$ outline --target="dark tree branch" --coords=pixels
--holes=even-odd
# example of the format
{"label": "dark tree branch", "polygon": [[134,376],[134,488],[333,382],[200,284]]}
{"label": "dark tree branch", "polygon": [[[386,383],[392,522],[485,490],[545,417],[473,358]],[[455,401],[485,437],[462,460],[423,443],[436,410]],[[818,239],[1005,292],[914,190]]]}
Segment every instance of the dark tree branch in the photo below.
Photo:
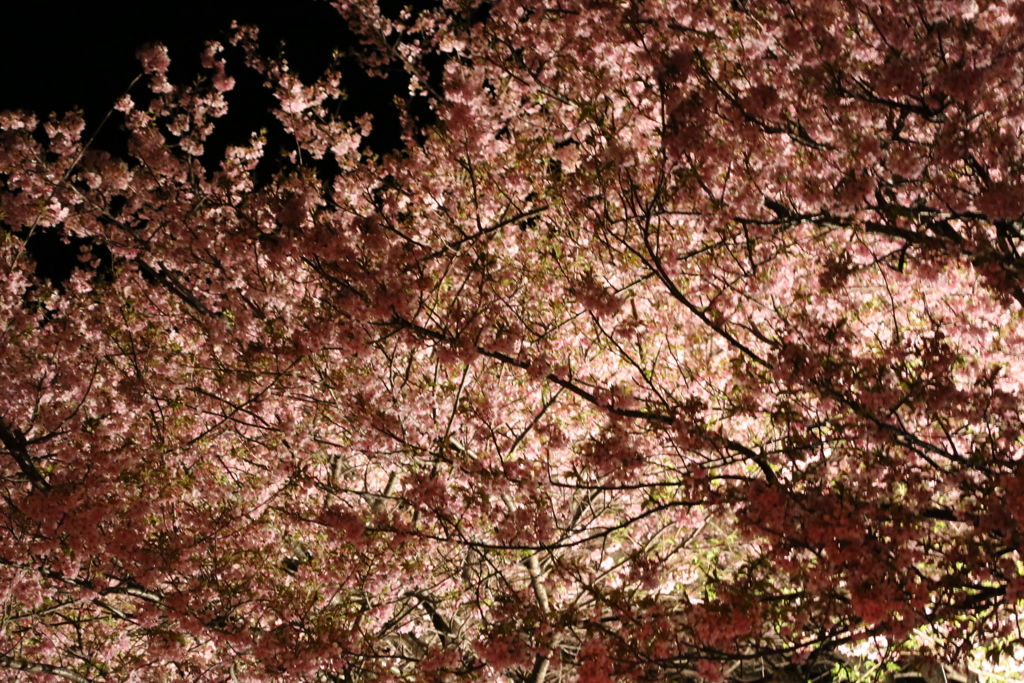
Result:
{"label": "dark tree branch", "polygon": [[0,441],[17,464],[22,472],[33,486],[38,490],[45,491],[51,488],[49,484],[33,463],[27,451],[27,441],[23,433],[16,428],[12,428],[0,419]]}

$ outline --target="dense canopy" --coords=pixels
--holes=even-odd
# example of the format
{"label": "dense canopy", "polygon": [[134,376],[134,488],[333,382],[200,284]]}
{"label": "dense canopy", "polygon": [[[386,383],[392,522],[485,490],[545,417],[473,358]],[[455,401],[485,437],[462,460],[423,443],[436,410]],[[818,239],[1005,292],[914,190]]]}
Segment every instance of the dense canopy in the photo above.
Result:
{"label": "dense canopy", "polygon": [[[882,674],[884,662],[911,655],[961,666],[986,656],[991,671],[1012,672],[1024,649],[1019,622],[1024,604],[1024,250],[1024,4],[1015,0],[508,0],[484,4],[458,0],[394,17],[367,0],[335,3],[360,37],[360,68],[411,79],[400,148],[378,156],[364,143],[374,121],[336,116],[346,73],[297,74],[259,46],[256,28],[236,27],[230,45],[208,44],[203,75],[190,85],[168,81],[168,52],[157,44],[139,52],[145,75],[112,115],[128,142],[125,158],[86,145],[82,116],[0,112],[0,680],[144,681],[568,681],[825,680]],[[215,158],[204,150],[237,70],[262,73],[289,141],[280,160],[261,134]],[[82,262],[64,282],[39,277],[25,241],[46,232],[80,245]],[[430,102],[432,122],[408,114],[413,99]]]}

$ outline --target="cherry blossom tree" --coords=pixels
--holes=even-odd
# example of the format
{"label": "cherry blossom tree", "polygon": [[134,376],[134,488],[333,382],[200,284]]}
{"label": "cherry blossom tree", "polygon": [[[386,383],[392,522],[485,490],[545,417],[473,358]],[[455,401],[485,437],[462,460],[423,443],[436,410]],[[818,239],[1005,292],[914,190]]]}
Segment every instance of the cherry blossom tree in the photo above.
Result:
{"label": "cherry blossom tree", "polygon": [[[256,28],[236,27],[228,53],[264,77],[292,146],[269,179],[257,173],[267,147],[261,135],[213,160],[203,150],[233,86],[220,43],[207,45],[204,76],[189,86],[169,82],[167,50],[152,45],[139,52],[148,85],[116,103],[130,154],[121,159],[86,144],[82,117],[0,113],[0,377],[0,680],[143,681],[759,681],[881,676],[884,664],[907,654],[962,666],[980,655],[1009,672],[1022,655],[1024,487],[1024,251],[1024,149],[1024,4],[1015,0],[624,0],[447,1],[431,9],[388,17],[368,0],[335,3],[362,39],[361,64],[373,74],[402,70],[437,118],[424,128],[397,102],[406,128],[401,149],[378,158],[363,143],[374,122],[332,116],[346,77],[334,69],[306,82],[259,48]],[[43,231],[83,244],[80,265],[63,284],[38,278],[25,240]]]}

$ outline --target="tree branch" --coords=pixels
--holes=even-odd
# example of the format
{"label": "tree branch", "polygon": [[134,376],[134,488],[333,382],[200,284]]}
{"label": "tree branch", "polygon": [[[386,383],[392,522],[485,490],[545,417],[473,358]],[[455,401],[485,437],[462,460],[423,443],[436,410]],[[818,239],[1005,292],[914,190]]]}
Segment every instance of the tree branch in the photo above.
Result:
{"label": "tree branch", "polygon": [[44,491],[51,489],[49,484],[35,466],[27,450],[27,442],[23,433],[17,429],[13,429],[2,420],[0,420],[0,441],[17,464],[22,472],[37,490]]}
{"label": "tree branch", "polygon": [[0,655],[0,668],[22,671],[32,674],[39,674],[57,676],[78,683],[92,683],[91,679],[78,674],[68,668],[22,660]]}
{"label": "tree branch", "polygon": [[135,262],[144,276],[160,284],[171,293],[192,308],[207,317],[215,317],[213,313],[180,284],[170,273],[159,272],[140,258],[136,258]]}

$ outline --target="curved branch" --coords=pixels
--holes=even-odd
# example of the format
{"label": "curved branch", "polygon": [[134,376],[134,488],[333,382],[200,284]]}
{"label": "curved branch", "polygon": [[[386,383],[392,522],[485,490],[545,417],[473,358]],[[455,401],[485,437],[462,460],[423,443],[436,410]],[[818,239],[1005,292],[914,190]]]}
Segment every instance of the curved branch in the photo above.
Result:
{"label": "curved branch", "polygon": [[0,668],[22,671],[32,674],[39,674],[57,676],[78,683],[93,683],[92,680],[73,671],[64,667],[57,666],[17,659],[0,655]]}

